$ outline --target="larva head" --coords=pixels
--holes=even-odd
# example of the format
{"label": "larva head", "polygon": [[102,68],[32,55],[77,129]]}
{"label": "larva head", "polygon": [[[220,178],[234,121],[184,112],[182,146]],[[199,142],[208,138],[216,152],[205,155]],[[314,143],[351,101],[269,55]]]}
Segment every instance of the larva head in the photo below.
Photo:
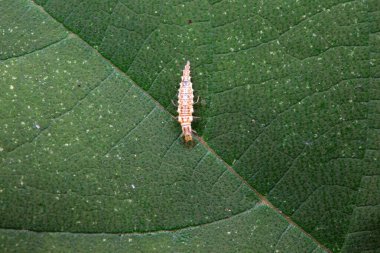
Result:
{"label": "larva head", "polygon": [[186,124],[182,124],[182,133],[184,137],[186,143],[187,142],[192,141],[192,132],[191,125],[188,123],[184,123]]}
{"label": "larva head", "polygon": [[192,141],[192,135],[191,134],[189,135],[184,135],[185,142],[189,142]]}

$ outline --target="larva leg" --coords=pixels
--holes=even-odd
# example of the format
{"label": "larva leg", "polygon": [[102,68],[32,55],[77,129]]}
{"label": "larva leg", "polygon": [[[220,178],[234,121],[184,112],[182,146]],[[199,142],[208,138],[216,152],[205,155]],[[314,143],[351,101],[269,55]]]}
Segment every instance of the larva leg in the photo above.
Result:
{"label": "larva leg", "polygon": [[173,102],[175,101],[171,100],[172,104],[176,107],[178,107],[178,102]]}
{"label": "larva leg", "polygon": [[199,96],[198,96],[196,101],[193,103],[196,104],[199,102]]}

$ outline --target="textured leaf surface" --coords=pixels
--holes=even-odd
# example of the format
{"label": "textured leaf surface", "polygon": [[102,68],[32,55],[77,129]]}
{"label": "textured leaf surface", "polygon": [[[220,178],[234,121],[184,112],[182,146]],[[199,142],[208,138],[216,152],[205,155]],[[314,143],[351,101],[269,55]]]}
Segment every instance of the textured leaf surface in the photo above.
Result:
{"label": "textured leaf surface", "polygon": [[212,252],[216,251],[229,252],[251,252],[254,248],[255,252],[271,252],[275,249],[281,252],[308,252],[319,253],[324,251],[314,246],[316,245],[297,229],[289,225],[284,220],[280,221],[278,216],[274,215],[272,210],[264,206],[258,206],[226,220],[213,222],[209,224],[173,231],[165,231],[144,233],[118,234],[104,234],[64,233],[38,233],[27,231],[1,230],[1,239],[7,247],[15,247],[9,250],[28,251],[31,247],[34,251],[45,252],[53,249],[58,252],[124,252],[128,251],[135,252]]}
{"label": "textured leaf surface", "polygon": [[[379,182],[378,169],[379,107],[378,103],[379,15],[377,1],[268,1],[203,1],[158,3],[150,1],[99,1],[55,0],[34,2],[23,0],[14,1],[2,0],[0,4],[6,10],[1,18],[0,63],[1,80],[0,137],[2,175],[0,183],[1,246],[8,251],[58,251],[72,247],[73,252],[89,250],[122,252],[126,249],[145,251],[244,251],[255,249],[259,252],[322,252],[323,244],[333,251],[358,252],[379,250]],[[194,85],[202,99],[196,111],[201,118],[195,128],[212,149],[199,142],[192,148],[185,147],[179,138],[179,128],[169,113],[176,113],[170,101],[175,96],[181,70],[186,59],[191,59]],[[248,184],[259,191],[291,219],[284,219],[272,205],[266,207]],[[229,168],[214,154],[213,150],[227,163]],[[294,227],[293,220],[302,228]]]}

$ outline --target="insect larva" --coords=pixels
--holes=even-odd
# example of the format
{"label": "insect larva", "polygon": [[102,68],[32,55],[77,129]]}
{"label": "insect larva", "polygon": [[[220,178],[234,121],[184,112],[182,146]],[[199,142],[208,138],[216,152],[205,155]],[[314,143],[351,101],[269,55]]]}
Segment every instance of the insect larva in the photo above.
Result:
{"label": "insect larva", "polygon": [[178,121],[181,125],[182,129],[182,134],[186,142],[192,141],[192,132],[191,123],[193,120],[192,112],[193,114],[193,102],[194,104],[193,97],[194,99],[190,73],[190,62],[188,61],[184,68],[182,77],[178,94],[178,107],[177,111],[179,115],[178,116]]}

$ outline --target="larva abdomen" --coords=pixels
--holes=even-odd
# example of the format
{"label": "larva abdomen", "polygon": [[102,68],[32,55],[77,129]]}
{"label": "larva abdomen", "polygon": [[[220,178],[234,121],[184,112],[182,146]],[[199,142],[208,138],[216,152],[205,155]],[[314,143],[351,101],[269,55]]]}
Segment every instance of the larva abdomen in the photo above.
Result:
{"label": "larva abdomen", "polygon": [[190,74],[190,62],[188,61],[184,68],[182,77],[178,94],[178,110],[177,108],[178,116],[178,121],[181,125],[182,129],[182,134],[186,142],[192,141],[192,133],[191,122],[194,120],[192,115],[193,111],[193,92]]}

